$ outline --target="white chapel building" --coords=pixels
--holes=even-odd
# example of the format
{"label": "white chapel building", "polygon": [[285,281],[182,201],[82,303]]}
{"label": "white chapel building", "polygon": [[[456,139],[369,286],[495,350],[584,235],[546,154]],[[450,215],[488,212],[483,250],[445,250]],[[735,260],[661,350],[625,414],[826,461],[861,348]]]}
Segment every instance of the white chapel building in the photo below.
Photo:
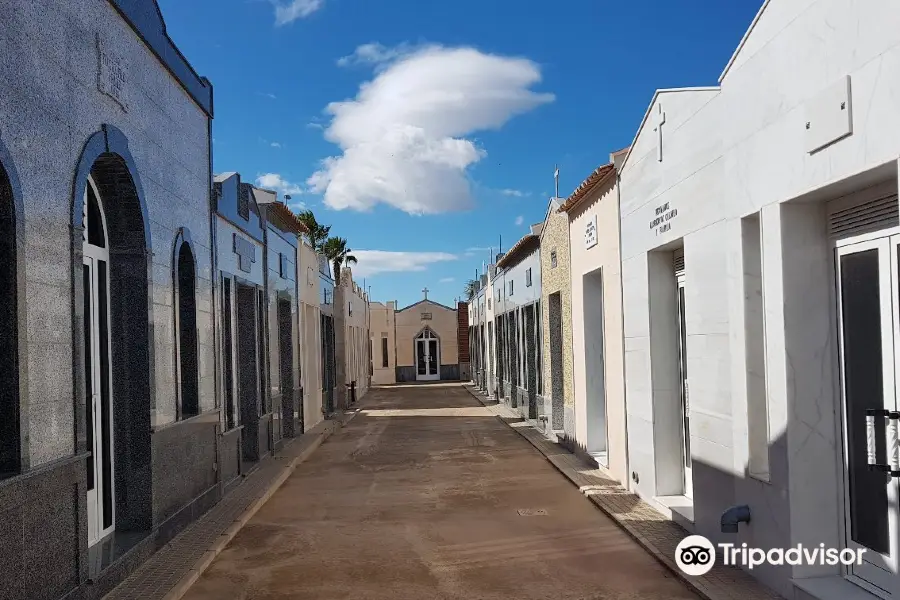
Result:
{"label": "white chapel building", "polygon": [[[829,565],[758,567],[752,573],[787,598],[900,598],[900,480],[877,467],[899,461],[886,450],[887,429],[900,417],[900,231],[897,196],[900,149],[900,5],[890,0],[771,0],[765,3],[714,87],[659,90],[653,98],[620,173],[623,301],[630,487],[691,530],[716,540],[766,548],[802,545],[866,549],[864,564],[850,568]],[[749,506],[751,521],[738,523],[738,533],[723,533],[722,515],[731,507]],[[877,449],[874,468],[867,465],[866,414],[873,416]]]}

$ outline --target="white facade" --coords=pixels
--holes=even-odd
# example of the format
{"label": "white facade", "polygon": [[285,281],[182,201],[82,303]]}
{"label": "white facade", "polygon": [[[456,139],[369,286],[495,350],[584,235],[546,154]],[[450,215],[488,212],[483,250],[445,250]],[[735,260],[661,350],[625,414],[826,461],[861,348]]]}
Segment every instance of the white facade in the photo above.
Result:
{"label": "white facade", "polygon": [[[803,545],[868,548],[866,565],[844,574],[839,566],[757,567],[752,573],[785,596],[816,597],[851,598],[863,589],[883,597],[900,597],[896,481],[865,469],[865,444],[859,437],[866,407],[897,408],[894,332],[898,324],[897,237],[897,160],[900,155],[900,10],[888,0],[772,0],[764,6],[721,78],[721,87],[659,91],[654,98],[622,168],[620,190],[627,419],[631,488],[693,530],[716,540],[767,548]],[[720,516],[728,507],[748,504],[753,518],[737,535],[720,533]],[[848,245],[866,231],[870,246]],[[849,500],[850,472],[858,485]],[[835,266],[844,265],[844,286]],[[838,297],[849,307],[841,314]]]}
{"label": "white facade", "polygon": [[301,384],[303,393],[304,427],[307,431],[322,421],[324,417],[322,409],[323,404],[321,322],[320,302],[322,296],[319,273],[319,258],[313,249],[305,242],[298,244],[298,280],[300,307],[299,315],[300,323]]}

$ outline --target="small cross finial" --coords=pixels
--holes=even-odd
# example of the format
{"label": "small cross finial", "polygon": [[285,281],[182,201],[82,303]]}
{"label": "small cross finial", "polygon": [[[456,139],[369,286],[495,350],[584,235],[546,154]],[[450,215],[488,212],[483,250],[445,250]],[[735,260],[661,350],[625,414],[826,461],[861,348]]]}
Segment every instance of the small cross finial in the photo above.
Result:
{"label": "small cross finial", "polygon": [[428,300],[427,299],[427,295],[429,291],[427,287],[425,287],[422,291],[424,294],[424,299]]}
{"label": "small cross finial", "polygon": [[559,197],[559,168],[557,164],[555,167],[554,175],[555,193],[554,197],[556,198]]}

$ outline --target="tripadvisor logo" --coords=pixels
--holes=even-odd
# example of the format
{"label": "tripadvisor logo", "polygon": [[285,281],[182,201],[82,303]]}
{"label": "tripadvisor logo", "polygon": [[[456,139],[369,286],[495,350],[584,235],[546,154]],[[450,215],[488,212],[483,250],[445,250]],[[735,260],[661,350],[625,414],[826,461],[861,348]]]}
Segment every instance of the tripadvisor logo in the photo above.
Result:
{"label": "tripadvisor logo", "polygon": [[[745,543],[738,545],[731,543],[719,543],[718,547],[723,566],[744,566],[750,569],[765,564],[777,566],[786,565],[822,565],[835,566],[839,564],[846,566],[862,564],[865,549],[845,549],[827,548],[822,543],[817,547],[805,547],[801,544],[786,549],[780,548],[763,549],[750,547]],[[675,553],[675,561],[680,570],[689,576],[700,576],[710,572],[716,561],[716,546],[703,536],[693,535],[685,538],[678,544]]]}
{"label": "tripadvisor logo", "polygon": [[702,576],[711,570],[715,562],[716,554],[714,545],[705,537],[697,535],[685,537],[678,545],[675,554],[675,561],[680,570],[690,576]]}

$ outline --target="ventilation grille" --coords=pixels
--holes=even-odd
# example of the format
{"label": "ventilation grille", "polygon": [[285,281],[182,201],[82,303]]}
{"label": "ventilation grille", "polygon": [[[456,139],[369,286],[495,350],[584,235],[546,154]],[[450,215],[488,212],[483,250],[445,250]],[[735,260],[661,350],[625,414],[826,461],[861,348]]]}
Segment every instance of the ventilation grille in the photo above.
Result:
{"label": "ventilation grille", "polygon": [[832,212],[829,217],[829,235],[834,238],[844,238],[891,227],[898,226],[898,198],[895,193],[884,197]]}
{"label": "ventilation grille", "polygon": [[675,250],[673,254],[674,256],[673,264],[674,270],[676,275],[680,275],[684,272],[685,268],[683,249]]}

